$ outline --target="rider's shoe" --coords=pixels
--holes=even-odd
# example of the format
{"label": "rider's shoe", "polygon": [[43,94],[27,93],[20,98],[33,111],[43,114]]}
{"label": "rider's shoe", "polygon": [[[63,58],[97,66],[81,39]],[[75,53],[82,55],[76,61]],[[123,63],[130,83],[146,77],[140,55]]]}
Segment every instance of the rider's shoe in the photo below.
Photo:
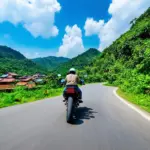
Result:
{"label": "rider's shoe", "polygon": [[79,99],[79,103],[83,103],[82,99]]}

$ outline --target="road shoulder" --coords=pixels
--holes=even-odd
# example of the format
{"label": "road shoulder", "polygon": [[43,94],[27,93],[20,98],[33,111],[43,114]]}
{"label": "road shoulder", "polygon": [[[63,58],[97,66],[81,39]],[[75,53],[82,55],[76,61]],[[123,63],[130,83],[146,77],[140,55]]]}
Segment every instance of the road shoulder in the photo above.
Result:
{"label": "road shoulder", "polygon": [[115,88],[113,91],[114,95],[123,103],[129,107],[140,115],[148,121],[150,121],[150,114],[147,112],[139,108],[139,107],[132,103],[119,96],[117,93],[118,88]]}

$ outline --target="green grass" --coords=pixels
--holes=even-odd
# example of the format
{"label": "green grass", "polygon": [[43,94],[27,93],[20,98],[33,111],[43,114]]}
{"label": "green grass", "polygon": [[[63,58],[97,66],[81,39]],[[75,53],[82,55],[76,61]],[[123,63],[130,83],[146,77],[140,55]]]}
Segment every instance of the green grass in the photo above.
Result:
{"label": "green grass", "polygon": [[9,106],[21,104],[35,101],[40,100],[46,98],[48,98],[61,95],[63,90],[63,88],[57,88],[55,89],[44,89],[28,90],[29,91],[22,89],[18,89],[13,92],[9,93],[3,92],[0,93],[0,108],[7,107]]}
{"label": "green grass", "polygon": [[123,91],[120,89],[118,89],[117,92],[118,95],[132,103],[135,104],[146,111],[150,113],[150,95],[142,94],[137,94],[127,93]]}
{"label": "green grass", "polygon": [[115,85],[111,84],[108,82],[103,82],[101,83],[105,86],[117,87]]}

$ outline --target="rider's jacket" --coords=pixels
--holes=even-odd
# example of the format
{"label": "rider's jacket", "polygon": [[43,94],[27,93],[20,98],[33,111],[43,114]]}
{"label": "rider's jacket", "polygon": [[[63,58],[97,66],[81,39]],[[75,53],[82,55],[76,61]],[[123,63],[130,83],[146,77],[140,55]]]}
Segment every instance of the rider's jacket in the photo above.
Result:
{"label": "rider's jacket", "polygon": [[79,79],[78,75],[74,74],[69,74],[67,75],[65,81],[66,79],[66,85],[77,85],[79,83]]}

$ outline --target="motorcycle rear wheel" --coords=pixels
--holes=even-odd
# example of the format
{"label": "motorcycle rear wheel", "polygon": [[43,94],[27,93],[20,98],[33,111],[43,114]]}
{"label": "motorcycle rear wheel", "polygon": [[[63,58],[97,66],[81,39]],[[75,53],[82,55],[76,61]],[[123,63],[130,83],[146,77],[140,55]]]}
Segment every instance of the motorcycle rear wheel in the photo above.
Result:
{"label": "motorcycle rear wheel", "polygon": [[66,119],[69,124],[72,120],[73,115],[72,117],[73,114],[73,98],[71,97],[68,98],[67,106],[67,110]]}

